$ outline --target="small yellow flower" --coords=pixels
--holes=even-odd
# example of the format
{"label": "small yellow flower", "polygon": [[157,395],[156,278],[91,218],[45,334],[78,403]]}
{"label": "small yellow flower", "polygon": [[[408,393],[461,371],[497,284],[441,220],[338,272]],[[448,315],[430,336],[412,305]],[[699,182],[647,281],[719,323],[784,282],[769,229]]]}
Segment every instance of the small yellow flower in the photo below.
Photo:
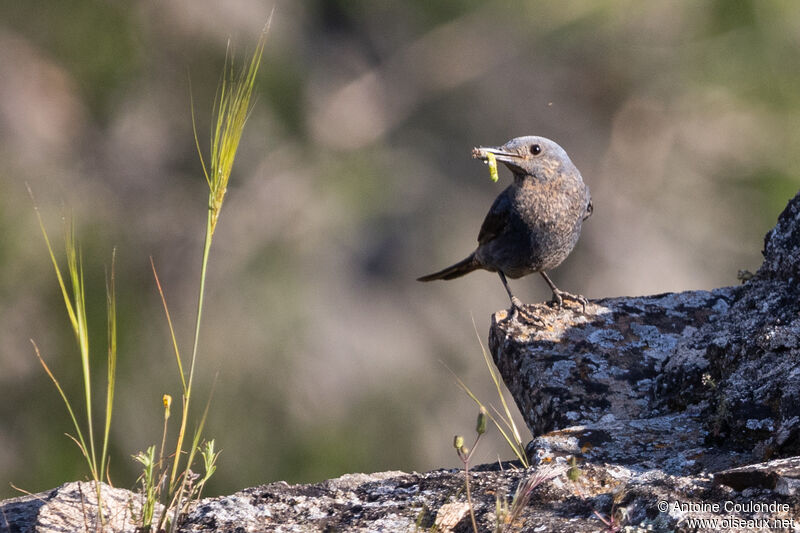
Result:
{"label": "small yellow flower", "polygon": [[165,410],[165,414],[163,418],[168,419],[170,415],[170,409],[172,401],[172,397],[168,394],[164,394],[162,400]]}

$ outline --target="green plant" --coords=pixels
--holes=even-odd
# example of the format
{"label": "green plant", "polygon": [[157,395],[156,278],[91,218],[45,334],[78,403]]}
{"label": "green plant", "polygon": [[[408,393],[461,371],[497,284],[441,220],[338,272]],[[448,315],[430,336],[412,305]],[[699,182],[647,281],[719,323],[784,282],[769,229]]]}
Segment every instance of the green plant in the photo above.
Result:
{"label": "green plant", "polygon": [[94,422],[92,407],[92,388],[89,337],[87,319],[82,255],[75,236],[74,226],[71,222],[65,225],[65,249],[67,268],[71,291],[68,288],[46,230],[32,191],[28,188],[34,208],[56,275],[70,322],[78,347],[83,378],[84,394],[84,404],[86,419],[86,437],[79,423],[71,402],[57,379],[44,360],[36,343],[31,339],[36,356],[57,389],[66,407],[73,424],[76,436],[68,435],[78,446],[88,465],[97,492],[99,527],[103,525],[101,482],[107,475],[108,446],[109,434],[112,417],[116,375],[117,347],[115,279],[115,249],[112,253],[110,276],[106,283],[107,311],[107,340],[108,344],[107,357],[106,411],[105,415],[102,446],[99,457],[96,450]]}
{"label": "green plant", "polygon": [[[157,460],[154,445],[132,457],[142,465],[141,483],[143,502],[138,518],[140,531],[151,531],[159,504],[163,502],[164,508],[159,514],[156,530],[175,529],[180,515],[192,501],[199,499],[206,484],[216,470],[219,455],[214,440],[203,442],[202,435],[210,403],[210,399],[187,447],[185,444],[198,351],[208,260],[214,234],[225,197],[231,172],[242,134],[250,112],[254,86],[269,27],[269,21],[261,35],[249,63],[237,73],[231,54],[227,54],[223,75],[213,112],[214,120],[208,166],[203,158],[197,133],[194,127],[195,140],[208,188],[208,211],[201,267],[191,359],[187,376],[183,364],[165,295],[152,259],[151,263],[155,280],[167,320],[181,383],[181,417],[174,454],[166,458],[164,454],[172,397],[164,394],[164,423],[160,450]],[[79,349],[84,382],[84,398],[86,414],[86,433],[81,427],[70,400],[42,357],[36,344],[32,341],[36,355],[60,394],[75,428],[76,436],[69,436],[76,442],[87,462],[97,490],[100,521],[98,529],[103,527],[100,481],[107,477],[108,442],[115,386],[117,349],[116,301],[114,283],[115,252],[112,256],[111,274],[107,286],[108,341],[108,383],[106,395],[106,412],[101,453],[97,455],[92,407],[91,369],[82,259],[75,237],[74,227],[70,224],[65,237],[67,268],[71,291],[67,287],[35,201],[34,207],[55,271]],[[199,453],[202,458],[203,474],[195,474],[191,469]],[[195,125],[193,108],[191,122]]]}
{"label": "green plant", "polygon": [[157,472],[157,464],[155,458],[155,446],[151,446],[144,452],[140,452],[132,457],[143,465],[143,472],[140,477],[141,483],[142,504],[141,513],[137,520],[143,527],[149,529],[152,523],[154,517],[155,507],[158,500],[158,488],[161,482],[156,480]]}
{"label": "green plant", "polygon": [[518,484],[510,505],[504,498],[498,495],[496,502],[496,515],[497,521],[495,529],[496,533],[504,533],[513,530],[515,521],[518,519],[522,511],[528,504],[533,490],[538,486],[561,475],[567,471],[567,466],[560,464],[551,464],[538,467],[531,475],[523,478]]}
{"label": "green plant", "polygon": [[486,422],[487,414],[485,409],[481,407],[477,418],[476,427],[476,438],[471,449],[464,446],[464,438],[460,435],[455,435],[453,444],[460,459],[464,465],[465,479],[465,487],[471,520],[474,532],[478,533],[477,525],[474,512],[471,496],[470,484],[469,467],[470,460],[475,451],[482,436],[486,432],[487,426]]}
{"label": "green plant", "polygon": [[[265,45],[266,36],[269,26],[269,22],[263,32],[247,68],[236,74],[233,59],[226,63],[219,94],[214,110],[215,120],[211,141],[210,162],[207,166],[203,157],[192,111],[195,140],[203,171],[209,188],[207,221],[202,259],[194,337],[188,380],[186,381],[173,331],[170,322],[170,328],[183,386],[183,394],[181,428],[176,449],[176,458],[181,455],[196,363],[204,299],[205,285],[209,255],[215,230],[225,197],[232,168],[244,128],[251,109],[251,100],[256,77]],[[175,480],[179,463],[176,459],[170,478],[171,484]]]}
{"label": "green plant", "polygon": [[[606,530],[610,533],[615,533],[621,530],[628,519],[627,509],[617,507],[623,500],[626,494],[626,485],[618,485],[612,493],[612,504],[609,514],[605,515],[595,508],[592,509],[593,514],[606,526]],[[578,496],[583,499],[587,498],[582,486],[583,482],[583,473],[578,467],[578,461],[575,456],[571,456],[568,462],[569,467],[566,472],[566,476]]]}
{"label": "green plant", "polygon": [[497,392],[503,411],[502,413],[493,406],[491,407],[496,416],[494,416],[469,388],[453,371],[448,368],[453,375],[460,388],[470,397],[495,425],[521,464],[526,468],[530,466],[520,432],[516,425],[504,395],[499,377],[480,338],[473,319],[473,324],[487,369]]}
{"label": "green plant", "polygon": [[[264,29],[248,65],[237,73],[232,56],[227,55],[222,79],[213,112],[214,118],[210,146],[210,154],[207,165],[201,149],[192,105],[192,120],[196,145],[208,188],[208,210],[201,266],[192,351],[187,377],[183,364],[165,295],[154,264],[151,260],[154,278],[161,298],[170,334],[182,386],[181,419],[168,480],[164,479],[167,505],[158,522],[157,529],[161,531],[172,513],[171,528],[176,527],[180,513],[185,511],[191,501],[200,497],[203,487],[215,471],[219,452],[215,451],[213,440],[201,444],[203,430],[208,410],[208,403],[184,456],[184,442],[186,437],[198,351],[209,255],[215,231],[224,201],[234,161],[244,128],[250,113],[254,86],[264,48],[269,22]],[[169,413],[169,406],[165,395],[165,417],[161,451],[158,462],[160,468],[165,474],[163,451]],[[202,477],[190,471],[198,453],[203,457],[204,471]],[[161,497],[162,491],[160,482],[151,497]]]}
{"label": "green plant", "polygon": [[605,516],[600,512],[593,508],[593,514],[606,526],[606,530],[610,533],[617,533],[622,529],[628,518],[626,509],[617,507],[624,497],[624,490],[618,490],[613,493],[611,509],[609,515]]}

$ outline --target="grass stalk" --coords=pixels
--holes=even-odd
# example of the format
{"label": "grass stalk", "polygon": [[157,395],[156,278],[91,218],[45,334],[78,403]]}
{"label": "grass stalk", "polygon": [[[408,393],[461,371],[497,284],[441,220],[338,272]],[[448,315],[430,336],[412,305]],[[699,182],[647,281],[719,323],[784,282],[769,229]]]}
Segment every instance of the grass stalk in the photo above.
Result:
{"label": "grass stalk", "polygon": [[[186,453],[183,448],[185,441],[192,396],[193,383],[198,355],[209,257],[214,234],[226,193],[230,175],[245,125],[252,109],[253,91],[272,15],[263,30],[249,63],[237,73],[230,49],[226,53],[225,67],[214,107],[209,164],[203,159],[192,108],[192,120],[195,142],[209,190],[207,218],[201,265],[193,343],[187,379],[165,296],[152,259],[151,264],[168,323],[181,381],[182,393],[181,419],[171,470],[165,463],[164,453],[171,398],[168,394],[164,396],[165,415],[160,451],[156,462],[154,446],[133,457],[145,467],[142,479],[145,505],[142,515],[142,527],[150,528],[156,504],[165,489],[169,505],[160,516],[157,530],[161,531],[171,506],[175,512],[170,529],[176,528],[179,515],[193,499],[199,497],[205,484],[215,471],[219,452],[214,450],[214,440],[202,444],[202,435],[210,404],[210,398]],[[117,359],[117,315],[115,281],[116,249],[112,254],[111,271],[106,280],[106,297],[108,326],[106,409],[99,459],[95,441],[91,365],[83,265],[80,247],[76,243],[74,226],[70,223],[65,230],[65,250],[69,288],[55,255],[32,191],[28,188],[35,211],[59,285],[72,329],[78,345],[83,378],[86,426],[84,430],[70,400],[42,356],[36,343],[31,339],[36,356],[62,398],[74,427],[76,436],[68,435],[78,446],[87,463],[97,491],[99,518],[98,531],[104,526],[100,482],[108,476],[110,427],[113,416]],[[202,455],[205,473],[202,477],[193,473],[191,468],[198,454]]]}
{"label": "grass stalk", "polygon": [[32,341],[35,353],[41,365],[56,387],[66,407],[77,436],[68,435],[78,446],[87,463],[97,492],[100,527],[104,523],[100,482],[106,477],[108,464],[108,448],[115,386],[117,355],[117,341],[115,278],[115,250],[112,254],[112,260],[110,280],[106,283],[108,351],[107,356],[107,375],[106,406],[101,453],[98,461],[95,440],[92,391],[90,349],[87,319],[84,274],[81,250],[76,241],[74,225],[71,221],[65,225],[64,237],[68,276],[71,290],[67,286],[31,189],[27,188],[34,206],[35,213],[57,278],[71,326],[78,346],[84,385],[84,396],[86,420],[86,433],[83,431],[71,403],[59,382],[44,360],[36,343]]}
{"label": "grass stalk", "polygon": [[92,390],[88,332],[86,320],[85,291],[83,267],[81,254],[75,240],[74,225],[70,223],[65,240],[67,259],[67,266],[70,277],[73,293],[72,297],[75,304],[77,327],[75,333],[79,346],[84,385],[85,405],[87,424],[89,449],[92,466],[92,473],[95,480],[100,480],[95,449],[92,408]]}
{"label": "grass stalk", "polygon": [[[214,116],[208,164],[203,156],[197,132],[193,102],[191,115],[195,141],[203,172],[209,189],[207,218],[201,265],[192,349],[187,378],[183,367],[165,297],[154,266],[153,271],[168,321],[181,379],[182,390],[181,417],[168,487],[170,504],[174,512],[172,526],[176,524],[185,501],[191,500],[193,494],[198,494],[215,469],[214,462],[218,454],[214,453],[213,446],[204,453],[205,463],[210,470],[197,486],[192,487],[191,467],[199,450],[203,428],[208,412],[208,404],[188,448],[184,464],[182,460],[192,397],[193,384],[199,349],[209,257],[215,231],[226,193],[233,165],[244,128],[251,111],[253,91],[269,28],[269,21],[263,31],[248,65],[237,74],[230,49],[227,53],[223,75],[214,107]],[[159,530],[164,523],[165,512],[158,524]]]}
{"label": "grass stalk", "polygon": [[[169,485],[174,486],[179,466],[188,417],[194,373],[198,348],[203,307],[208,260],[213,237],[212,210],[209,208],[201,269],[197,308],[196,313],[195,329],[188,381],[184,387],[182,399],[182,417],[176,445],[176,451]],[[194,456],[190,452],[190,459]],[[191,465],[190,460],[186,465]]]}
{"label": "grass stalk", "polygon": [[175,486],[185,436],[194,374],[198,353],[208,262],[213,237],[222,207],[233,165],[243,131],[251,110],[251,102],[257,74],[266,41],[269,25],[269,21],[263,31],[248,66],[236,74],[233,59],[227,53],[225,68],[217,100],[214,107],[215,120],[212,133],[209,166],[203,157],[197,133],[193,108],[192,115],[195,141],[203,172],[209,188],[208,212],[201,267],[194,336],[188,381],[185,386],[182,400],[182,417],[176,446],[175,459],[170,477],[170,485]]}
{"label": "grass stalk", "polygon": [[107,335],[108,340],[106,412],[103,441],[100,465],[100,479],[103,479],[107,463],[109,438],[113,409],[113,402],[115,391],[115,383],[117,356],[117,324],[115,276],[116,249],[112,249],[112,255],[110,277],[106,283],[107,315],[108,330]]}
{"label": "grass stalk", "polygon": [[504,395],[500,379],[479,336],[476,326],[473,319],[473,325],[482,353],[483,358],[498,395],[503,411],[502,413],[491,405],[491,410],[495,412],[494,416],[464,382],[448,366],[444,365],[453,376],[459,386],[476,404],[480,409],[484,410],[489,418],[497,428],[506,442],[525,469],[530,466],[525,450],[520,433],[515,423],[510,409]]}
{"label": "grass stalk", "polygon": [[524,448],[524,444],[517,438],[515,434],[506,429],[509,424],[505,417],[511,418],[510,411],[506,411],[506,415],[502,415],[494,408],[496,416],[494,416],[469,388],[449,367],[448,369],[453,375],[458,385],[476,404],[480,408],[486,411],[488,417],[498,429],[502,436],[524,468],[530,467]]}
{"label": "grass stalk", "polygon": [[37,344],[31,339],[32,344],[36,355],[40,363],[58,391],[65,405],[77,434],[77,438],[67,434],[78,446],[87,462],[90,472],[94,469],[89,456],[86,452],[86,444],[76,416],[69,400],[60,384],[42,357]]}
{"label": "grass stalk", "polygon": [[176,356],[177,363],[182,385],[182,389],[185,393],[186,387],[186,383],[179,350],[173,324],[171,318],[163,289],[159,279],[153,258],[151,256],[150,260],[151,266],[156,284],[162,303],[171,337],[174,352]]}
{"label": "grass stalk", "polygon": [[474,507],[472,503],[470,486],[469,477],[469,461],[465,461],[465,481],[466,493],[471,522],[473,527],[473,532],[478,533],[477,524],[474,511]]}
{"label": "grass stalk", "polygon": [[465,483],[466,495],[470,517],[474,533],[478,533],[478,529],[471,494],[469,465],[470,467],[470,461],[481,439],[487,428],[486,420],[487,414],[485,409],[481,407],[478,416],[476,424],[476,438],[471,449],[468,448],[463,445],[463,437],[457,434],[454,438],[454,447],[460,459],[464,465]]}

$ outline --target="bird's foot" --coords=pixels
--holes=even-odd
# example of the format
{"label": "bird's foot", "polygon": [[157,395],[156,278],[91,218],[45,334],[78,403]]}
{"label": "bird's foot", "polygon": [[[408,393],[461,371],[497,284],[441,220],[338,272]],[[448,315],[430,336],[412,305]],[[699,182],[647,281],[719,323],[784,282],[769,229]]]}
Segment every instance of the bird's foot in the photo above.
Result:
{"label": "bird's foot", "polygon": [[581,305],[583,314],[584,312],[585,314],[588,301],[583,295],[575,295],[556,288],[553,291],[553,298],[550,303],[554,306],[559,307],[563,307],[564,301],[565,300],[571,301]]}
{"label": "bird's foot", "polygon": [[548,324],[544,319],[527,311],[523,303],[516,296],[511,298],[512,309],[509,318],[512,319],[516,316],[520,318],[524,322],[532,325],[536,325],[542,327],[546,327]]}

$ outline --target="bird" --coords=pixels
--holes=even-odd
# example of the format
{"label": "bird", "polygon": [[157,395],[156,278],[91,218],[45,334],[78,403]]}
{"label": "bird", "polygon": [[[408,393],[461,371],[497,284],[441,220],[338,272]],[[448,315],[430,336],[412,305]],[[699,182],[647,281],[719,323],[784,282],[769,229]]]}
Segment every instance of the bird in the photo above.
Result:
{"label": "bird", "polygon": [[479,231],[477,248],[466,258],[440,271],[418,278],[422,282],[437,280],[450,280],[480,269],[497,272],[511,301],[512,311],[509,318],[518,313],[526,322],[543,323],[541,319],[528,313],[519,299],[514,296],[506,278],[516,279],[532,273],[539,273],[547,283],[553,294],[551,304],[560,308],[566,299],[580,304],[585,313],[587,301],[583,296],[569,293],[556,287],[546,272],[561,264],[573,250],[579,238],[583,222],[593,213],[593,205],[589,189],[564,149],[552,140],[538,136],[515,137],[499,147],[478,147],[473,149],[472,156],[487,162],[493,155],[497,162],[501,162],[513,173],[513,183],[500,193],[489,210]]}

